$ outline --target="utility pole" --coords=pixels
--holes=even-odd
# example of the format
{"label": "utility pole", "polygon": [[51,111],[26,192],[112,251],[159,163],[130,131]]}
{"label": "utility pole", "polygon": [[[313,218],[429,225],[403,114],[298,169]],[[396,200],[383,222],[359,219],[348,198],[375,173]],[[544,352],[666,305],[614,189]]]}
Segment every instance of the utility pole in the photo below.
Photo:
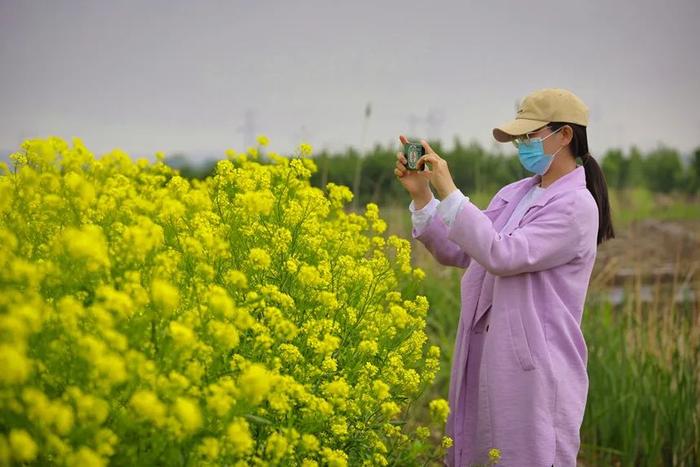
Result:
{"label": "utility pole", "polygon": [[361,172],[362,164],[364,156],[366,136],[369,119],[371,115],[371,103],[368,102],[365,109],[363,127],[360,148],[354,176],[353,191],[354,194],[353,199],[353,209],[357,211],[359,203],[360,192]]}

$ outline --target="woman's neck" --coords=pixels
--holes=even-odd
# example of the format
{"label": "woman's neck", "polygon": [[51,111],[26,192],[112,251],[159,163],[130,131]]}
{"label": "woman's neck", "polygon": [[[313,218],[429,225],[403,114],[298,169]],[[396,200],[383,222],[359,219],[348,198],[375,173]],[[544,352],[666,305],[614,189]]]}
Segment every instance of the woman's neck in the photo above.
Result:
{"label": "woman's neck", "polygon": [[572,164],[568,164],[564,167],[556,167],[552,166],[544,175],[540,176],[540,182],[538,186],[546,188],[553,183],[559,178],[569,173],[577,167],[575,160],[572,159]]}

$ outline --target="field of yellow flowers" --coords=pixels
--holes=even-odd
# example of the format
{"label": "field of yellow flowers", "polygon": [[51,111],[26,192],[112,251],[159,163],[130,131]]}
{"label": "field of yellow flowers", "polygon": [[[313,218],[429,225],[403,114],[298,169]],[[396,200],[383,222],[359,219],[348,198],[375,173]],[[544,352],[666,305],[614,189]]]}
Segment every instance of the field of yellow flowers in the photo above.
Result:
{"label": "field of yellow flowers", "polygon": [[188,181],[164,163],[161,152],[154,163],[142,158],[134,162],[120,149],[97,158],[75,137],[71,146],[58,137],[25,141],[7,164],[0,167],[0,464],[113,465],[415,465],[441,459],[452,440],[441,433],[450,407],[444,399],[430,400],[431,425],[407,428],[405,416],[412,402],[431,384],[439,366],[440,349],[426,342],[425,319],[429,304],[424,296],[402,297],[403,286],[422,280],[424,273],[410,264],[410,243],[400,237],[383,235],[386,225],[375,204],[368,204],[363,215],[345,212],[344,205],[353,198],[349,188],[329,183],[324,191],[309,185],[315,162],[305,157],[282,157],[270,151],[271,163],[260,163],[257,147],[241,153],[229,149],[209,179]]}

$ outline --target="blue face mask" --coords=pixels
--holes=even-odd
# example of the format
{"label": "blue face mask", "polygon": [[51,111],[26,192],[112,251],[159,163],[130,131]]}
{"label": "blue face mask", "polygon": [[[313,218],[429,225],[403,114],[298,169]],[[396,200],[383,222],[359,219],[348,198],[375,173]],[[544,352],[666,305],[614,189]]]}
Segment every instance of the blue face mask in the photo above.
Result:
{"label": "blue face mask", "polygon": [[556,151],[553,155],[544,154],[543,143],[544,140],[564,127],[562,127],[543,138],[531,138],[529,143],[521,142],[518,146],[519,159],[524,168],[528,171],[542,175],[548,170],[555,156],[564,146]]}

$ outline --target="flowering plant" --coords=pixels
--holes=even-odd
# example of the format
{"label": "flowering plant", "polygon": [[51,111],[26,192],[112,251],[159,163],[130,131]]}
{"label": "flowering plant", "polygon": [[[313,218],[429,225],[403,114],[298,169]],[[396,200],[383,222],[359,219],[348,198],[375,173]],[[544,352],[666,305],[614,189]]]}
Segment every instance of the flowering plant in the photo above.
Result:
{"label": "flowering plant", "polygon": [[[58,137],[24,141],[21,151],[11,155],[12,166],[0,166],[0,464],[25,462],[77,465],[193,465],[221,464],[232,465],[408,465],[442,457],[445,444],[433,446],[426,443],[427,425],[408,431],[403,422],[408,406],[431,384],[439,366],[439,347],[426,344],[425,319],[429,305],[425,296],[404,297],[401,286],[422,280],[424,272],[410,265],[410,242],[386,232],[376,204],[367,204],[364,214],[346,213],[343,205],[353,197],[348,188],[331,183],[323,190],[310,186],[309,177],[317,169],[312,159],[269,155],[272,163],[260,163],[257,147],[243,153],[229,150],[208,179],[187,181],[165,164],[161,152],[155,162],[132,159],[118,148],[98,159],[76,137],[71,147]],[[443,399],[429,405],[439,433],[449,409]]]}

